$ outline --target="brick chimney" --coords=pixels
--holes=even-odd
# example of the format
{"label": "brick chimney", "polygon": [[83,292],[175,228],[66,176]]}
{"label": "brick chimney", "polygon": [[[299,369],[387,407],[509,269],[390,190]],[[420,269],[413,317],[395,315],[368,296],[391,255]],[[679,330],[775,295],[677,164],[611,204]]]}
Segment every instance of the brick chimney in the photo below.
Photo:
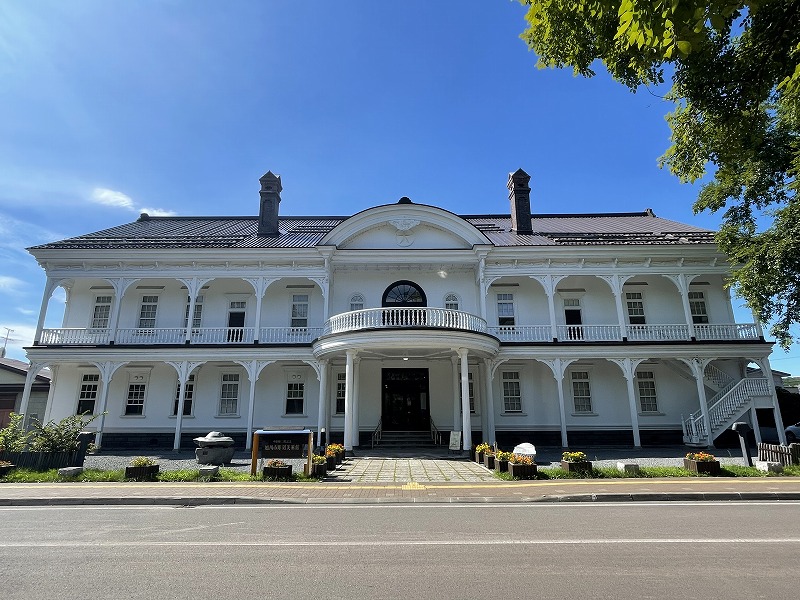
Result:
{"label": "brick chimney", "polygon": [[278,220],[279,204],[281,200],[280,193],[282,191],[281,178],[269,171],[265,175],[260,178],[261,187],[260,194],[260,207],[258,229],[257,235],[261,237],[277,236],[279,232],[278,225]]}
{"label": "brick chimney", "polygon": [[530,176],[522,169],[519,169],[515,172],[509,174],[507,186],[509,190],[509,197],[511,208],[511,219],[512,231],[519,234],[528,234],[532,233],[530,198],[530,188],[528,184],[530,180]]}

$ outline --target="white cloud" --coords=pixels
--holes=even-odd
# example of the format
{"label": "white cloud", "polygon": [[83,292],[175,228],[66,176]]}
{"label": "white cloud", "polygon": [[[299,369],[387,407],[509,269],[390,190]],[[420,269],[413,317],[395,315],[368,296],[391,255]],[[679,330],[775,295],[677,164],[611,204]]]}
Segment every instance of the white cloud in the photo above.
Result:
{"label": "white cloud", "polygon": [[8,276],[0,275],[0,292],[12,294],[16,294],[20,292],[22,287],[26,285],[24,281],[21,280],[14,277]]}
{"label": "white cloud", "polygon": [[30,326],[25,324],[13,323],[0,323],[0,348],[5,342],[7,332],[8,334],[8,340],[6,344],[6,357],[26,361],[27,360],[23,347],[32,345],[36,330],[35,326]]}
{"label": "white cloud", "polygon": [[132,211],[136,210],[133,200],[128,196],[121,192],[105,188],[95,188],[91,195],[91,200],[96,203],[108,206],[125,208]]}
{"label": "white cloud", "polygon": [[151,216],[175,216],[177,213],[173,211],[157,208],[142,207],[140,212],[146,213]]}
{"label": "white cloud", "polygon": [[37,311],[34,310],[21,307],[17,307],[16,310],[20,313],[26,316],[33,316],[37,315]]}

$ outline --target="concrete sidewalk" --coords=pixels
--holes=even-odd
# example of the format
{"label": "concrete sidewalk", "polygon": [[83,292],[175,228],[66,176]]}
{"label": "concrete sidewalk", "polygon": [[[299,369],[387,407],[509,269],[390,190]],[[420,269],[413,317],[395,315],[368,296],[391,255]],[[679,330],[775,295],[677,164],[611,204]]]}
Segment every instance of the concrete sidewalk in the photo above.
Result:
{"label": "concrete sidewalk", "polygon": [[525,481],[404,483],[309,482],[305,483],[257,482],[165,483],[92,483],[0,484],[0,506],[117,505],[160,505],[179,506],[233,504],[363,504],[386,503],[487,503],[652,501],[751,500],[800,501],[800,478],[771,477],[757,478],[731,478],[694,477],[657,479],[557,480]]}

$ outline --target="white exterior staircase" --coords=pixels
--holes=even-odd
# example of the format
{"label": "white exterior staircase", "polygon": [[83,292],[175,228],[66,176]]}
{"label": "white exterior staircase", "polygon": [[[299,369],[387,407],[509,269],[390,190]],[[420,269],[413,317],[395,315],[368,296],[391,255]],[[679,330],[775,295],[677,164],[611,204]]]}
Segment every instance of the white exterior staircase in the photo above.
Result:
{"label": "white exterior staircase", "polygon": [[770,381],[766,378],[747,378],[736,381],[720,370],[712,367],[710,371],[707,367],[704,379],[706,385],[710,381],[715,385],[721,384],[726,377],[729,381],[724,387],[719,388],[717,394],[707,400],[707,406],[711,435],[707,433],[703,412],[699,410],[682,420],[683,440],[686,445],[704,447],[710,445],[713,440],[751,409],[755,397],[771,397]]}

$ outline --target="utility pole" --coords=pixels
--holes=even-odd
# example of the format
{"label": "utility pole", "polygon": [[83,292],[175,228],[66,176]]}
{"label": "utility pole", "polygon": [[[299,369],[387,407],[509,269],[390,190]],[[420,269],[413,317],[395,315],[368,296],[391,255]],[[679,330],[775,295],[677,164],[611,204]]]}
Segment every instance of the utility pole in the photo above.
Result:
{"label": "utility pole", "polygon": [[3,327],[6,331],[6,332],[2,349],[0,349],[0,358],[5,358],[6,354],[6,349],[10,334],[14,332],[14,330],[7,327]]}

